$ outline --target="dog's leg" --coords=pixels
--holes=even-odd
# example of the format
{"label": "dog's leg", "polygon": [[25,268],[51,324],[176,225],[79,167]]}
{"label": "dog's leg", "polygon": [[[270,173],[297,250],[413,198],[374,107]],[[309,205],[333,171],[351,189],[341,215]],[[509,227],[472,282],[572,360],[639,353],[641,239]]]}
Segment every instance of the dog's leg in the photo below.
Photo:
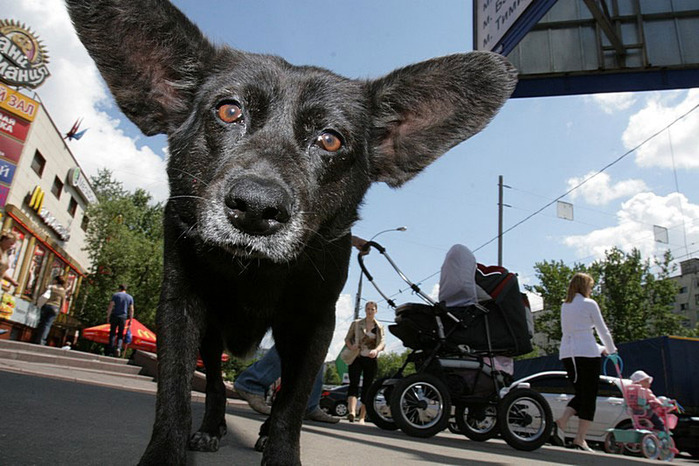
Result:
{"label": "dog's leg", "polygon": [[[274,403],[269,421],[269,435],[264,449],[262,465],[281,465],[300,464],[300,431],[312,386],[325,357],[332,336],[334,325],[334,303],[321,306],[325,311],[321,313],[314,312],[312,318],[308,318],[302,311],[289,313],[296,316],[295,325],[286,321],[284,332],[275,332],[275,340],[282,362],[282,381],[281,388]],[[310,301],[305,301],[306,305],[318,305]]]}
{"label": "dog's leg", "polygon": [[223,348],[220,329],[214,324],[209,323],[200,348],[200,353],[206,369],[206,402],[204,419],[198,431],[191,436],[189,443],[189,449],[197,451],[206,451],[213,452],[218,450],[220,440],[227,432],[225,417],[226,395],[221,369],[221,359]]}
{"label": "dog's leg", "polygon": [[[184,465],[186,460],[186,451],[191,425],[191,383],[196,364],[196,353],[199,345],[201,305],[195,297],[188,293],[189,287],[182,274],[177,254],[170,248],[171,254],[165,254],[165,263],[163,285],[157,316],[158,346],[158,387],[156,405],[156,415],[150,442],[139,464],[144,465]],[[166,251],[168,251],[166,238]]]}

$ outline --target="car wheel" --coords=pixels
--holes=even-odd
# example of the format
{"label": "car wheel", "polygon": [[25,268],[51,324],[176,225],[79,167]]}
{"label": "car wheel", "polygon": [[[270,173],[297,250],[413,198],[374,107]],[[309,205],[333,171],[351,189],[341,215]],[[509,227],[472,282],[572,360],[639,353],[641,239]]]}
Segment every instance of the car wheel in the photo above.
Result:
{"label": "car wheel", "polygon": [[501,434],[507,443],[513,448],[524,451],[532,451],[540,447],[549,440],[553,421],[551,410],[546,399],[539,393],[529,388],[518,388],[509,392],[499,403],[497,409],[497,422]]}
{"label": "car wheel", "polygon": [[418,373],[401,380],[395,386],[389,402],[393,419],[396,424],[402,431],[411,436],[425,438],[433,436],[446,428],[449,421],[451,410],[451,399],[447,386],[438,378],[430,374]]}
{"label": "car wheel", "polygon": [[473,406],[457,405],[455,414],[456,422],[459,427],[460,432],[468,438],[475,441],[486,441],[494,437],[498,434],[497,417],[497,410],[495,406],[488,405],[486,406]]}
{"label": "car wheel", "polygon": [[385,430],[396,430],[398,427],[392,417],[389,401],[394,389],[394,385],[385,385],[384,382],[390,378],[380,378],[371,385],[367,392],[368,401],[366,407],[369,419],[378,427]]}
{"label": "car wheel", "polygon": [[338,402],[337,402],[334,408],[334,415],[339,417],[343,417],[347,416],[348,412],[348,406],[346,402],[344,401],[340,401]]}

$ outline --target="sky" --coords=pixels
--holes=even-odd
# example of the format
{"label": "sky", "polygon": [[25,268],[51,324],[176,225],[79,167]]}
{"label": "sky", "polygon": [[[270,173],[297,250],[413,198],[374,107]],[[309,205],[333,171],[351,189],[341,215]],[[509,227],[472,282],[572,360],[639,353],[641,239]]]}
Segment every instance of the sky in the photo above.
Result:
{"label": "sky", "polygon": [[[450,151],[397,191],[379,183],[369,190],[352,233],[365,238],[375,237],[402,272],[427,293],[436,297],[440,266],[449,247],[457,242],[471,247],[480,263],[497,264],[498,176],[504,178],[504,216],[503,265],[519,275],[520,286],[537,284],[534,264],[546,260],[587,263],[604,257],[604,252],[615,246],[627,251],[636,246],[646,258],[660,257],[668,248],[679,262],[699,254],[699,184],[695,181],[699,168],[699,110],[666,127],[699,104],[699,89],[519,99],[510,99],[486,129]],[[175,4],[216,43],[248,51],[280,55],[292,64],[321,66],[351,78],[375,79],[398,67],[434,57],[472,50],[472,2],[461,0],[357,0],[350,2],[311,0],[292,2],[281,0],[175,0]],[[83,118],[82,129],[90,128],[81,140],[68,143],[88,177],[107,167],[128,189],[145,188],[158,201],[166,201],[168,192],[165,170],[167,151],[164,136],[146,137],[119,112],[90,58],[76,37],[61,0],[2,0],[0,19],[13,19],[29,26],[48,51],[51,76],[36,92],[61,132],[67,132],[77,118]],[[360,268],[353,256],[348,280],[337,304],[337,326],[327,359],[334,359],[343,345],[343,338],[353,318]],[[379,288],[398,303],[421,302],[376,250],[364,259]],[[363,283],[362,303],[369,299],[379,301],[378,319],[389,325],[395,313],[367,281]],[[574,205],[574,221],[557,218],[555,201],[591,175],[595,176],[560,199]],[[668,228],[669,244],[654,242],[653,224]],[[388,351],[404,351],[400,341],[389,335]],[[407,231],[385,231],[405,226]],[[535,309],[542,304],[534,298]]]}

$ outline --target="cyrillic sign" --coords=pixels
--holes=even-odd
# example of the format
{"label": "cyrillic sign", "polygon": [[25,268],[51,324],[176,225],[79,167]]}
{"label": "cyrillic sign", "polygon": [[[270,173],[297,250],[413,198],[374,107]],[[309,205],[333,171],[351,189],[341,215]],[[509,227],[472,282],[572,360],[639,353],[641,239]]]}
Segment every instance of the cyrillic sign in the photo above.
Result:
{"label": "cyrillic sign", "polygon": [[38,88],[50,74],[47,66],[48,60],[45,49],[34,34],[25,26],[10,20],[0,20],[0,80],[11,85],[32,88]]}

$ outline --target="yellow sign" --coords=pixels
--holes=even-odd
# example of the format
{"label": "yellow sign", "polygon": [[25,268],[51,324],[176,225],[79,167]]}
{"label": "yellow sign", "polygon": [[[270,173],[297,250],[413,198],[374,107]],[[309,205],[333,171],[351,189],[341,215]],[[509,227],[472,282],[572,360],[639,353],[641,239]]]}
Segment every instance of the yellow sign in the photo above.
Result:
{"label": "yellow sign", "polygon": [[41,212],[43,204],[45,192],[37,185],[34,189],[31,195],[29,203],[29,207],[37,212]]}
{"label": "yellow sign", "polygon": [[27,97],[20,93],[1,83],[0,84],[0,107],[29,122],[33,121],[39,108],[39,103],[31,98]]}

